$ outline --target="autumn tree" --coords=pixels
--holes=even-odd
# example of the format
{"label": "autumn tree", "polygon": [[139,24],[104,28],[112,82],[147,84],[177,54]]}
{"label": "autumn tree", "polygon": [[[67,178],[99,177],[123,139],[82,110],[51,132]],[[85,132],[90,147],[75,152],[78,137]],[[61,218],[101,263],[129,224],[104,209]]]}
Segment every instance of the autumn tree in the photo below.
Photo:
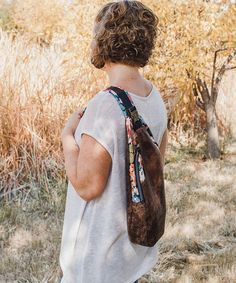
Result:
{"label": "autumn tree", "polygon": [[[158,82],[161,86],[161,91],[167,94],[167,99],[171,99],[170,94],[175,96],[171,114],[175,123],[179,122],[186,123],[190,126],[194,127],[194,115],[200,111],[205,117],[207,139],[208,157],[217,158],[220,156],[220,149],[215,109],[215,105],[221,79],[227,69],[233,68],[228,64],[234,60],[236,44],[236,5],[228,1],[222,1],[219,3],[212,1],[151,1],[142,1],[149,4],[155,11],[159,19],[159,37],[151,66],[148,70],[148,75]],[[217,50],[227,49],[228,53],[219,61],[217,67],[214,55],[216,59]]]}
{"label": "autumn tree", "polygon": [[[200,92],[196,93],[197,86],[200,82],[207,87],[209,93],[212,94],[212,76],[215,51],[227,48],[232,51],[236,44],[236,5],[231,1],[224,0],[220,1],[188,0],[189,1],[175,0],[165,1],[143,0],[142,2],[152,8],[159,18],[157,43],[149,65],[144,68],[144,75],[156,83],[168,106],[170,126],[182,127],[188,131],[193,131],[193,134],[197,134],[199,129],[207,134],[209,156],[219,156],[220,148],[217,131],[217,118],[208,118],[215,113],[215,107],[206,112],[204,107],[200,107],[199,101],[204,102]],[[85,86],[81,93],[95,93],[97,89],[103,88],[106,80],[105,75],[92,67],[89,60],[90,44],[92,33],[93,20],[99,8],[110,0],[96,0],[92,3],[85,0],[67,2],[61,7],[58,1],[43,1],[41,6],[36,0],[28,0],[26,1],[15,1],[12,18],[21,31],[28,34],[33,38],[40,38],[40,42],[53,42],[57,36],[65,39],[62,48],[68,51],[69,61],[75,61],[80,78],[84,78]],[[217,74],[224,62],[218,61],[214,77],[217,81]],[[214,142],[212,142],[210,125],[216,125],[214,132]],[[55,3],[56,9],[47,8]],[[227,60],[227,54],[221,58]],[[218,89],[220,81],[216,84]],[[207,121],[214,119],[213,123]]]}

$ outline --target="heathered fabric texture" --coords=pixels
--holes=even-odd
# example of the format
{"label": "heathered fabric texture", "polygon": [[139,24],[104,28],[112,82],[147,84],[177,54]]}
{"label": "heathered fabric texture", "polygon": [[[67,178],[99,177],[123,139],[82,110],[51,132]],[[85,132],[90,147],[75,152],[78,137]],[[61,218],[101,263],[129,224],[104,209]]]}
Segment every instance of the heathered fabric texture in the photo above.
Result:
{"label": "heathered fabric texture", "polygon": [[[111,94],[106,91],[102,90],[95,95],[89,102],[86,110],[75,132],[75,138],[78,145],[80,145],[82,133],[86,133],[96,139],[108,152],[111,156],[112,160],[112,168],[103,194],[99,197],[88,202],[82,199],[74,189],[69,181],[65,209],[60,256],[60,264],[63,272],[62,283],[132,283],[150,270],[158,262],[158,243],[153,247],[146,247],[134,244],[130,242],[127,231],[126,212],[125,175],[125,118],[117,102]],[[151,92],[147,97],[141,97],[136,94],[129,92],[139,113],[150,128],[157,143],[160,145],[163,134],[167,127],[167,111],[163,100],[157,88],[154,85]]]}

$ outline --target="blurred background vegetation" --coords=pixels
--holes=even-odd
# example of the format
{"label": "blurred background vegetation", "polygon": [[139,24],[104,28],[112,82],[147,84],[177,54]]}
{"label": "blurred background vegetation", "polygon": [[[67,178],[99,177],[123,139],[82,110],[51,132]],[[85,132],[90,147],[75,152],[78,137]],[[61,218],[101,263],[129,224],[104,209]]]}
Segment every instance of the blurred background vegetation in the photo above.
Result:
{"label": "blurred background vegetation", "polygon": [[[96,69],[90,64],[89,53],[94,18],[99,8],[109,1],[99,0],[90,1],[84,0],[71,1],[61,0],[11,0],[6,1],[0,0],[0,178],[0,202],[5,204],[0,218],[2,222],[10,220],[18,224],[16,211],[9,208],[5,202],[11,201],[19,204],[21,208],[28,203],[30,215],[34,215],[34,211],[40,208],[36,218],[43,217],[53,211],[53,217],[62,217],[66,182],[60,137],[61,130],[70,113],[80,107],[85,106],[87,101],[108,84],[104,73]],[[158,37],[156,46],[148,66],[142,69],[143,75],[157,86],[166,104],[168,112],[168,125],[171,147],[166,161],[174,167],[166,170],[166,179],[175,182],[176,174],[174,163],[184,160],[186,156],[197,157],[201,160],[206,160],[207,118],[203,109],[198,106],[202,98],[194,94],[193,87],[199,77],[212,89],[212,76],[214,68],[217,74],[236,47],[236,8],[235,1],[173,0],[143,0],[142,2],[152,8],[159,18]],[[216,112],[221,154],[226,154],[226,144],[236,137],[236,79],[235,58],[231,58],[231,65],[224,69],[216,103]],[[190,249],[209,251],[215,247],[218,252],[219,246],[204,245],[191,243]],[[10,238],[13,232],[6,232],[0,224],[1,239]],[[35,243],[35,248],[43,249],[42,238]],[[175,259],[174,265],[183,265],[181,255]],[[166,257],[160,268],[170,267],[170,263]],[[28,225],[26,216],[21,216],[20,225]],[[19,233],[18,238],[31,237],[22,230]],[[229,267],[228,279],[233,278],[232,264]],[[62,224],[59,219],[59,225],[52,229],[58,238],[58,228]],[[179,177],[195,173],[194,169],[185,172]],[[233,237],[233,228],[226,226],[226,230]],[[217,50],[221,51],[214,63],[214,55]],[[18,281],[21,282],[39,282],[31,276],[31,281]],[[0,270],[6,270],[7,265],[4,261],[4,269],[0,264]],[[177,208],[173,206],[173,218]],[[197,283],[204,279],[199,275]],[[192,192],[194,202],[196,192]],[[212,162],[209,168],[216,166]],[[55,242],[55,237],[48,242]],[[42,229],[48,230],[47,225]],[[190,203],[187,208],[192,208]],[[202,204],[204,210],[206,204]],[[231,213],[228,219],[232,219]]]}
{"label": "blurred background vegetation", "polygon": [[[0,149],[2,160],[0,164],[1,179],[0,190],[4,195],[14,189],[34,182],[41,186],[48,188],[50,180],[57,180],[64,177],[60,144],[60,132],[66,119],[71,111],[85,105],[87,101],[108,83],[104,73],[94,68],[89,62],[89,48],[94,17],[100,6],[108,1],[97,0],[92,2],[83,0],[78,1],[48,0],[37,1],[33,0],[13,1],[1,1],[0,12],[0,54],[1,58],[0,81]],[[229,1],[159,1],[147,0],[143,2],[153,9],[159,18],[159,34],[155,50],[149,64],[142,70],[145,77],[155,83],[163,97],[168,109],[168,127],[172,138],[179,144],[186,144],[190,146],[205,146],[206,132],[206,118],[203,110],[196,105],[197,97],[193,95],[192,87],[197,75],[202,77],[210,87],[213,67],[214,52],[218,49],[225,49],[218,62],[219,67],[236,44],[236,7]],[[225,72],[216,106],[221,147],[223,153],[225,140],[235,133],[235,116],[232,111],[235,107],[235,86],[236,75],[233,69]]]}

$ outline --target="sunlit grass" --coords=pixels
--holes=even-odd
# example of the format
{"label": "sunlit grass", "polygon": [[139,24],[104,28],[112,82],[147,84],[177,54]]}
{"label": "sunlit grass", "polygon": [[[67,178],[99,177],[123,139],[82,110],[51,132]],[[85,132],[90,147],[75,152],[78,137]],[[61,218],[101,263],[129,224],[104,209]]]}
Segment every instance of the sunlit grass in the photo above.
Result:
{"label": "sunlit grass", "polygon": [[[92,3],[86,0],[81,0],[79,5],[67,5],[68,1],[45,1],[25,0],[15,1],[15,5],[1,9],[4,1],[0,2],[0,24],[5,30],[0,29],[0,200],[0,282],[57,282],[60,272],[58,260],[66,193],[66,182],[60,137],[60,133],[65,121],[71,112],[82,106],[98,91],[107,86],[107,79],[104,74],[92,67],[89,61],[89,46],[94,14],[105,1],[97,0]],[[165,283],[170,282],[232,282],[236,278],[235,249],[236,226],[235,221],[235,203],[236,149],[235,142],[230,145],[231,140],[222,132],[220,139],[223,158],[216,161],[206,160],[206,133],[199,119],[198,131],[189,124],[170,124],[170,140],[166,157],[165,177],[168,206],[168,212],[165,237],[160,241],[160,261],[151,271],[142,278],[141,282]],[[164,87],[170,80],[162,70],[157,68],[163,59],[153,57],[152,64],[143,69],[143,74],[163,90],[165,102],[169,111],[179,96],[171,78],[170,88]],[[188,121],[192,105],[180,104],[175,108],[179,121]],[[233,107],[233,101],[220,95],[217,112],[225,113]],[[202,118],[202,112],[193,114]],[[190,106],[183,110],[182,106]],[[230,84],[232,91],[234,86]]]}
{"label": "sunlit grass", "polygon": [[[168,208],[165,234],[160,243],[160,256],[157,265],[148,273],[143,276],[140,282],[154,283],[179,282],[233,282],[236,275],[235,256],[236,249],[235,240],[236,235],[235,206],[235,191],[234,177],[236,173],[236,158],[228,158],[214,162],[209,161],[199,162],[200,154],[187,155],[176,163],[166,163],[165,172],[167,177],[165,181],[166,187],[167,208]],[[55,282],[60,277],[59,258],[60,241],[61,237],[65,203],[66,189],[66,183],[59,184],[51,182],[49,191],[32,189],[30,193],[30,199],[26,199],[24,203],[16,201],[10,204],[5,204],[0,210],[0,245],[3,256],[0,262],[0,274],[4,274],[4,280],[24,280],[28,282]],[[167,151],[167,155],[175,148],[170,140]],[[209,176],[209,186],[203,176],[203,171],[205,176]],[[178,178],[174,175],[178,172]]]}
{"label": "sunlit grass", "polygon": [[[36,43],[31,43],[23,36],[19,36],[13,40],[7,33],[0,30],[0,55],[2,59],[0,67],[0,151],[1,155],[0,164],[0,198],[11,198],[16,196],[20,191],[27,192],[36,186],[48,190],[51,181],[59,180],[64,178],[64,172],[61,146],[60,139],[60,133],[64,123],[70,113],[85,105],[88,98],[94,95],[87,82],[91,81],[93,72],[85,78],[85,72],[89,72],[89,67],[80,72],[80,65],[75,66],[75,61],[68,52],[56,48],[56,46],[44,47],[39,47]],[[96,89],[96,80],[93,80],[94,89]]]}

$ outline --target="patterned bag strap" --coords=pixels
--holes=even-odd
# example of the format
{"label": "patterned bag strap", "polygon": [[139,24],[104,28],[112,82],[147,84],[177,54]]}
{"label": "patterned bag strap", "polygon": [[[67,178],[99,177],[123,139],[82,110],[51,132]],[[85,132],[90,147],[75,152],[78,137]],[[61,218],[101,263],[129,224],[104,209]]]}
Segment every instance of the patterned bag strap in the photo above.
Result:
{"label": "patterned bag strap", "polygon": [[113,90],[113,92],[109,92],[113,95],[118,96],[118,97],[120,101],[118,101],[120,106],[122,105],[124,108],[121,107],[123,114],[125,109],[126,115],[124,116],[127,116],[131,118],[133,125],[134,130],[135,130],[142,126],[142,121],[134,104],[131,97],[129,97],[128,93],[127,93],[123,90],[117,87],[111,86],[106,89],[107,90]]}
{"label": "patterned bag strap", "polygon": [[132,121],[133,127],[135,131],[139,128],[144,125],[146,128],[154,143],[158,145],[155,141],[152,133],[150,129],[143,119],[141,115],[140,116],[129,93],[119,88],[114,86],[111,86],[104,90],[107,90],[115,97],[118,102],[121,109],[125,117],[130,117]]}

